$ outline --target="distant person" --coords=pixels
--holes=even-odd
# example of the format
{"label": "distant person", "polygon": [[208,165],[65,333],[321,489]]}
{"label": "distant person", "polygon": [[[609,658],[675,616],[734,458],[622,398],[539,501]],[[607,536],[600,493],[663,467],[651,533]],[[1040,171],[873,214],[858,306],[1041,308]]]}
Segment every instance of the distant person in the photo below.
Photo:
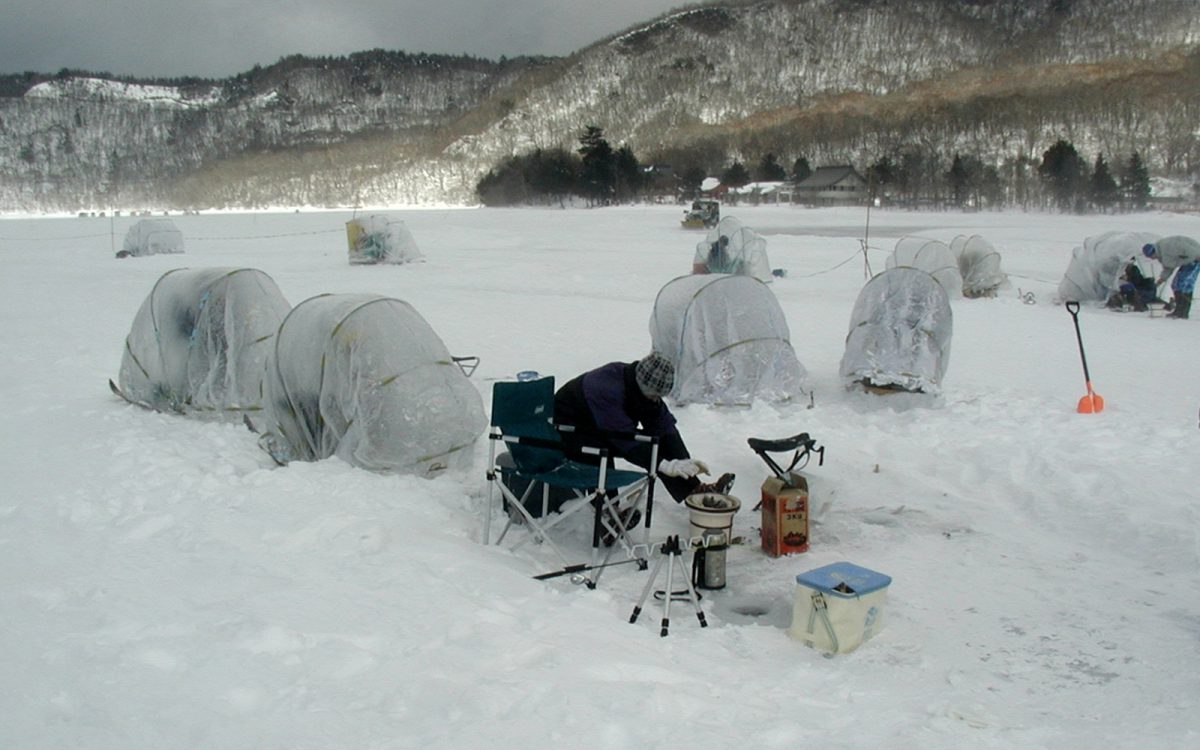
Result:
{"label": "distant person", "polygon": [[1168,317],[1183,319],[1188,319],[1195,286],[1200,270],[1200,261],[1194,261],[1178,268],[1172,283],[1173,299],[1172,309]]}
{"label": "distant person", "polygon": [[[576,460],[594,463],[596,457],[578,453],[579,445],[604,445],[619,457],[645,469],[650,469],[651,446],[645,443],[609,439],[595,435],[597,431],[632,432],[639,429],[659,438],[657,476],[677,503],[694,494],[709,492],[725,494],[733,487],[734,475],[728,472],[712,483],[702,483],[698,476],[710,472],[706,463],[692,458],[676,426],[676,420],[663,400],[674,385],[674,366],[664,355],[653,352],[634,362],[612,362],[578,376],[561,386],[555,395],[554,410],[556,423],[576,426],[576,431],[561,434],[569,456]],[[631,510],[621,511],[625,527],[633,527],[641,517]]]}
{"label": "distant person", "polygon": [[1143,252],[1146,257],[1159,261],[1163,269],[1157,281],[1158,286],[1162,284],[1176,272],[1172,287],[1174,297],[1168,317],[1186,319],[1188,318],[1197,275],[1197,264],[1200,260],[1200,243],[1190,237],[1179,235],[1173,235],[1161,239],[1156,242],[1144,245]]}
{"label": "distant person", "polygon": [[1135,262],[1131,259],[1125,267],[1118,290],[1110,298],[1107,303],[1108,308],[1131,308],[1135,311],[1146,311],[1151,303],[1161,302],[1157,295],[1157,286],[1153,278],[1145,276]]}
{"label": "distant person", "polygon": [[721,235],[717,240],[709,245],[706,253],[698,253],[693,265],[693,274],[708,274],[712,273],[733,274],[740,270],[740,262],[731,257],[729,249],[729,236]]}

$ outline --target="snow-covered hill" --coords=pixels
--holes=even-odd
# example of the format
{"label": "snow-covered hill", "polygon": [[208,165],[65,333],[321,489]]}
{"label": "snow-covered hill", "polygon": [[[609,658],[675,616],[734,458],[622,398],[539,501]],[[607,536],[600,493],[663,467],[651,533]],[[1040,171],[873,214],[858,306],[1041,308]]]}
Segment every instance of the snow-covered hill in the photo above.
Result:
{"label": "snow-covered hill", "polygon": [[769,152],[825,163],[872,160],[908,141],[949,153],[960,149],[993,163],[1037,153],[1066,136],[1090,154],[1105,152],[1111,163],[1137,150],[1154,171],[1182,175],[1200,163],[1195,123],[1200,17],[1191,0],[990,1],[762,0],[709,4],[680,10],[591,45],[568,58],[499,62],[372,51],[338,60],[291,57],[226,81],[166,86],[75,78],[42,82],[18,96],[0,98],[0,208],[94,208],[152,204],[173,206],[348,205],[359,203],[471,203],[477,178],[506,157],[534,148],[573,147],[583,126],[599,125],[612,142],[629,142],[644,160],[695,146],[750,160]]}

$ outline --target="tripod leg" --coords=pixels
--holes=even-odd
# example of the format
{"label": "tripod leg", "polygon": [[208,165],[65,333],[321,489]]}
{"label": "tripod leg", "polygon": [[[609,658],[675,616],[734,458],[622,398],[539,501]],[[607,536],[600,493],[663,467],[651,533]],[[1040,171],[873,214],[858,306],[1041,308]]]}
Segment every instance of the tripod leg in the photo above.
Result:
{"label": "tripod leg", "polygon": [[672,574],[677,558],[674,550],[669,552],[667,557],[668,562],[665,595],[664,596],[664,608],[660,634],[661,637],[666,637],[669,631],[670,609],[670,605],[672,597]]}
{"label": "tripod leg", "polygon": [[706,619],[699,603],[699,599],[691,579],[684,568],[684,564],[681,556],[678,561],[680,566],[681,574],[686,583],[688,594],[698,619],[701,627],[707,627]]}
{"label": "tripod leg", "polygon": [[631,623],[635,623],[652,588],[665,558],[660,556],[656,561],[653,569],[637,603],[634,608],[629,621]]}

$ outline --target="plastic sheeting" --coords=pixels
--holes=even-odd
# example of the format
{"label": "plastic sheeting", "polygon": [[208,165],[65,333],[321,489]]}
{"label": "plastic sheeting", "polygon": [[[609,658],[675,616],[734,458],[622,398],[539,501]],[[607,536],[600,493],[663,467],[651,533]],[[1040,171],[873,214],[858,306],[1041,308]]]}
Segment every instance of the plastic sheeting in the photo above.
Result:
{"label": "plastic sheeting", "polygon": [[1001,255],[987,240],[978,235],[967,236],[959,234],[951,242],[950,247],[957,261],[962,280],[963,295],[969,298],[994,296],[999,289],[1008,285],[1007,275],[1001,271]]}
{"label": "plastic sheeting", "polygon": [[264,414],[258,429],[264,433],[262,444],[281,464],[294,460],[312,461],[336,456],[356,466],[372,470],[431,476],[470,454],[469,447],[483,432],[487,422],[480,394],[462,372],[437,334],[409,304],[396,299],[366,294],[321,295],[299,303],[282,323],[267,365]]}
{"label": "plastic sheeting", "polygon": [[263,375],[266,359],[276,332],[291,307],[274,282],[266,273],[255,269],[203,268],[170,270],[159,279],[137,313],[128,336],[119,374],[119,384],[126,396],[161,410],[188,413],[199,412],[241,418],[241,413],[261,408]]}
{"label": "plastic sheeting", "polygon": [[766,240],[735,217],[729,216],[720,221],[697,246],[693,261],[695,268],[705,268],[708,272],[752,276],[766,283],[773,279],[766,251]]}
{"label": "plastic sheeting", "polygon": [[958,261],[950,247],[941,241],[912,236],[906,236],[899,239],[893,252],[886,261],[886,268],[910,267],[924,271],[933,276],[942,286],[951,299],[961,297],[963,293],[963,276],[959,269]]}
{"label": "plastic sheeting", "polygon": [[1159,235],[1151,233],[1114,231],[1084,239],[1083,245],[1074,248],[1067,268],[1058,288],[1059,301],[1106,301],[1119,288],[1126,264],[1130,262],[1136,263],[1146,276],[1154,277],[1152,263],[1142,255],[1142,246],[1159,240]]}
{"label": "plastic sheeting", "polygon": [[847,388],[860,385],[934,394],[939,394],[949,362],[953,320],[949,299],[942,284],[927,272],[915,268],[899,267],[884,272],[871,279],[861,290],[852,312],[845,350],[840,366],[840,375]]}
{"label": "plastic sheeting", "polygon": [[141,219],[128,230],[123,242],[122,250],[117,253],[117,258],[146,256],[157,254],[179,254],[184,252],[183,235],[168,218]]}
{"label": "plastic sheeting", "polygon": [[349,251],[349,263],[354,264],[377,264],[381,263],[400,264],[422,260],[423,256],[404,222],[393,220],[383,214],[354,218],[346,223],[346,228]]}
{"label": "plastic sheeting", "polygon": [[757,399],[775,403],[800,399],[805,392],[806,370],[798,360],[790,342],[789,328],[780,305],[767,285],[751,276],[723,275],[689,275],[669,281],[658,293],[650,322],[650,331],[653,348],[671,360],[676,369],[675,385],[669,397],[681,404],[696,402],[723,405],[746,405]]}

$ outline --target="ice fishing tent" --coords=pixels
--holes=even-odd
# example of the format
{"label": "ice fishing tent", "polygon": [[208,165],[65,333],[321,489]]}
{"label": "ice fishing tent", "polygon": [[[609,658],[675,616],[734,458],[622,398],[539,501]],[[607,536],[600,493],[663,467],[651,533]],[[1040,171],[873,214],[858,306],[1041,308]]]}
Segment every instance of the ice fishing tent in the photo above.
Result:
{"label": "ice fishing tent", "polygon": [[1007,275],[1001,271],[1001,255],[987,240],[978,235],[967,236],[959,234],[951,242],[950,247],[957,260],[960,273],[962,277],[962,290],[965,298],[994,297],[998,290],[1007,284]]}
{"label": "ice fishing tent", "polygon": [[1155,274],[1150,261],[1143,256],[1142,247],[1159,239],[1159,235],[1151,233],[1114,231],[1084,239],[1083,246],[1076,246],[1058,288],[1058,296],[1061,301],[1106,301],[1119,288],[1121,276],[1127,263],[1132,261],[1137,264],[1144,274],[1153,278]]}
{"label": "ice fishing tent", "polygon": [[746,405],[756,399],[772,402],[798,400],[805,392],[806,371],[796,357],[785,316],[769,286],[752,276],[713,274],[682,276],[667,283],[657,295],[650,323],[652,347],[672,361],[677,371],[670,397],[678,403],[703,403],[723,405]]}
{"label": "ice fishing tent", "polygon": [[182,234],[169,219],[164,218],[141,219],[128,230],[124,239],[122,250],[117,253],[117,258],[146,256],[157,254],[177,254],[185,252]]}
{"label": "ice fishing tent", "polygon": [[711,229],[704,240],[697,244],[693,266],[694,270],[701,273],[725,273],[752,276],[768,283],[773,278],[766,250],[766,240],[733,216],[727,216]]}
{"label": "ice fishing tent", "polygon": [[951,299],[963,296],[963,277],[959,269],[958,261],[950,247],[941,241],[913,236],[905,236],[898,241],[893,252],[886,261],[886,268],[910,267],[925,271],[940,283]]}
{"label": "ice fishing tent", "polygon": [[349,251],[349,263],[354,264],[377,264],[381,263],[400,264],[424,259],[415,241],[404,223],[384,215],[370,215],[352,219],[346,223],[346,228]]}
{"label": "ice fishing tent", "polygon": [[315,296],[297,305],[282,323],[267,361],[263,414],[253,422],[263,435],[262,444],[280,464],[295,460],[313,461],[336,456],[356,466],[372,470],[431,476],[448,467],[457,458],[469,456],[469,447],[483,432],[487,422],[480,394],[452,358],[441,339],[415,309],[403,301],[370,294],[339,294]]}
{"label": "ice fishing tent", "polygon": [[943,285],[927,272],[909,267],[897,267],[876,275],[861,290],[852,312],[845,350],[840,366],[840,375],[847,388],[859,386],[878,391],[897,390],[939,394],[949,360],[953,321],[949,298]]}
{"label": "ice fishing tent", "polygon": [[245,268],[174,269],[160,277],[136,315],[126,341],[118,379],[120,390],[127,398],[159,410],[187,413],[203,413],[240,418],[243,412],[256,410],[261,407],[264,366],[275,333],[291,307],[271,278],[260,270]]}

